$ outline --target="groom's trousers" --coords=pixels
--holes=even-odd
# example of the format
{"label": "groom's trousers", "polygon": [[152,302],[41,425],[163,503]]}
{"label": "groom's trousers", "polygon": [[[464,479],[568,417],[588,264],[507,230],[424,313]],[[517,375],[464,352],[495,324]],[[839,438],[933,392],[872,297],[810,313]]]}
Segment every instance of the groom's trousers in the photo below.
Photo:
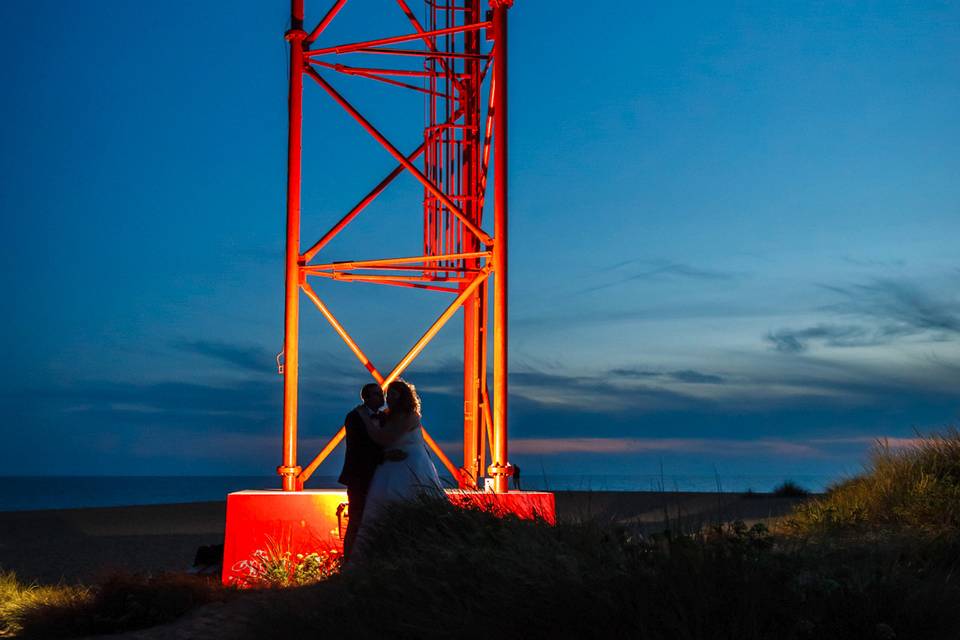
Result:
{"label": "groom's trousers", "polygon": [[348,562],[352,550],[356,541],[358,531],[362,520],[364,508],[367,498],[368,486],[352,488],[347,487],[348,507],[348,523],[346,532],[344,536],[344,542],[343,561]]}

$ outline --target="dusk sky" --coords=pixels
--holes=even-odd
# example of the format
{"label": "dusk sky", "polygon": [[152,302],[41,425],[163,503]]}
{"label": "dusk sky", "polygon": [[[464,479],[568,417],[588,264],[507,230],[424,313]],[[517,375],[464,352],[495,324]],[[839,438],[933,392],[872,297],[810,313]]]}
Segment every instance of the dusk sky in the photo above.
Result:
{"label": "dusk sky", "polygon": [[[529,475],[540,473],[674,473],[838,476],[857,469],[873,438],[900,438],[958,423],[960,396],[960,4],[948,2],[736,2],[638,3],[517,0],[510,14],[511,457]],[[8,0],[0,4],[0,155],[4,307],[0,466],[2,474],[271,474],[280,461],[282,387],[273,358],[282,348],[288,1],[170,2]],[[303,240],[311,244],[396,163],[316,87],[305,85]],[[306,463],[339,426],[369,376],[303,297],[300,463]],[[389,369],[449,300],[436,293],[321,281],[314,285],[379,367]],[[329,260],[419,254],[422,188],[404,175],[326,251]],[[462,417],[458,315],[408,372],[424,399],[424,423],[457,461]],[[403,91],[333,75],[329,79],[402,149],[414,149],[422,137],[423,99]],[[411,32],[393,1],[352,0],[321,40],[327,45]],[[308,23],[315,24],[330,3],[307,0]],[[317,472],[336,474],[340,453]]]}

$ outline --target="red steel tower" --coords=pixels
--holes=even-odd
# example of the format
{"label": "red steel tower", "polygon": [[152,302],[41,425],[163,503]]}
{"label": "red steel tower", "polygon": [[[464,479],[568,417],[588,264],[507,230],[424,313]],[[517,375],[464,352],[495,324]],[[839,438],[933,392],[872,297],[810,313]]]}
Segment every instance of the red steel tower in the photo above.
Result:
{"label": "red steel tower", "polygon": [[[283,490],[244,490],[228,494],[222,580],[226,584],[259,584],[262,550],[279,540],[292,553],[340,553],[348,512],[343,489],[304,489],[304,484],[345,435],[343,426],[304,469],[297,464],[297,433],[300,291],[304,292],[375,380],[384,387],[403,372],[455,313],[463,308],[463,466],[454,465],[425,431],[427,442],[458,483],[458,489],[445,492],[451,503],[555,522],[554,494],[534,491],[507,491],[512,470],[507,454],[507,12],[513,0],[490,0],[489,8],[477,0],[426,0],[422,22],[404,0],[394,0],[411,25],[409,33],[331,46],[321,36],[347,2],[337,0],[311,32],[304,29],[304,0],[292,0],[292,26],[286,35],[290,47],[285,319],[283,444],[282,463],[278,468]],[[398,163],[330,229],[304,251],[300,241],[302,100],[304,77],[317,85]],[[451,298],[451,302],[390,371],[377,369],[309,282],[317,278],[421,289]],[[323,248],[403,173],[409,173],[423,186],[423,202],[413,208],[423,220],[422,255],[323,262]],[[414,150],[400,150],[333,86],[338,73],[385,84],[384,90],[421,92],[426,102],[422,141]],[[493,169],[493,198],[487,203],[487,175]],[[488,344],[492,351],[492,389],[488,389]],[[493,493],[477,488],[483,478],[492,480]],[[492,222],[484,219],[484,210],[492,210]]]}
{"label": "red steel tower", "polygon": [[[326,44],[323,33],[348,1],[337,0],[310,32],[304,29],[304,0],[291,0],[291,28],[286,35],[290,48],[284,365],[283,454],[279,471],[284,491],[297,491],[346,434],[342,427],[304,469],[298,465],[297,440],[300,291],[304,292],[375,380],[384,387],[403,372],[444,325],[463,308],[463,465],[454,465],[427,434],[427,442],[463,489],[475,489],[484,476],[491,478],[495,493],[506,493],[512,469],[507,456],[507,172],[507,14],[513,0],[489,0],[489,7],[477,0],[425,0],[425,11],[419,19],[405,0],[394,0],[411,25],[409,32],[359,42]],[[302,93],[305,78],[324,92],[398,163],[317,241],[304,249],[301,244]],[[390,371],[378,369],[311,286],[313,277],[421,289],[453,298],[447,307]],[[423,186],[423,255],[358,259],[345,262],[323,262],[323,248],[403,173],[409,173]],[[334,86],[339,73],[383,83],[385,91],[407,90],[424,94],[427,106],[421,144],[413,150],[400,150]],[[487,207],[487,183],[492,164],[493,178],[492,207]],[[488,342],[492,349],[492,389],[488,389]],[[492,209],[492,222],[484,219],[484,208]]]}

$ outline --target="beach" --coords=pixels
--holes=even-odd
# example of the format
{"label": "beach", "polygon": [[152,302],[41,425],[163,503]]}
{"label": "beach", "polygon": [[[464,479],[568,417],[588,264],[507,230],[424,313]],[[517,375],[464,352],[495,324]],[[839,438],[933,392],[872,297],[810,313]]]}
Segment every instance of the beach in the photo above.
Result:
{"label": "beach", "polygon": [[[0,512],[0,569],[14,571],[21,580],[49,584],[60,582],[94,584],[111,573],[185,571],[191,567],[197,548],[222,543],[226,508],[224,500],[180,504]],[[644,532],[674,528],[692,530],[711,523],[739,520],[750,523],[787,514],[800,499],[779,497],[768,494],[722,493],[561,491],[555,493],[558,519],[594,519],[631,525]]]}

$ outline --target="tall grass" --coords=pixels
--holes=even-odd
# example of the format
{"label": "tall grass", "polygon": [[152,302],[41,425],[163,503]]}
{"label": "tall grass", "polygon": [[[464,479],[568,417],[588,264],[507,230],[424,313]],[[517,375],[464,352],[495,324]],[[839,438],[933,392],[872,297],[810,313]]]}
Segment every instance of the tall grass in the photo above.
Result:
{"label": "tall grass", "polygon": [[35,611],[63,607],[70,607],[86,601],[90,596],[90,589],[80,586],[61,585],[55,586],[41,586],[34,584],[26,584],[19,581],[14,572],[0,572],[0,637],[6,637],[15,635],[22,631],[22,623],[25,617],[29,617]]}
{"label": "tall grass", "polygon": [[[588,519],[552,525],[455,507],[444,500],[395,505],[371,528],[351,567],[312,586],[237,594],[229,616],[248,626],[222,637],[255,639],[335,636],[339,638],[558,638],[631,637],[652,640],[732,639],[741,640],[786,639],[956,640],[960,630],[960,431],[949,430],[897,449],[879,442],[861,477],[850,479],[803,503],[789,519],[768,529],[765,525],[724,524],[682,534],[675,531],[649,536],[634,527]],[[9,619],[35,637],[52,637],[57,628],[85,634],[146,626],[166,621],[201,603],[227,597],[214,582],[202,587],[174,583],[167,592],[162,584],[128,583],[76,594],[42,607],[24,606]]]}
{"label": "tall grass", "polygon": [[228,598],[233,592],[222,587],[215,578],[175,574],[163,574],[155,576],[114,575],[96,587],[60,585],[40,587],[19,582],[13,573],[0,574],[0,635],[16,635],[31,638],[60,638],[112,633],[145,628],[172,621],[200,605]]}
{"label": "tall grass", "polygon": [[960,587],[952,577],[958,545],[934,546],[819,544],[770,533],[763,525],[748,527],[740,523],[713,527],[693,534],[644,537],[626,528],[588,522],[562,523],[555,527],[451,507],[442,503],[401,506],[391,512],[374,531],[364,561],[331,580],[306,588],[274,594],[259,602],[254,621],[253,637],[291,637],[328,633],[347,638],[487,638],[494,629],[499,636],[533,638],[635,637],[653,640],[708,638],[878,638],[892,632],[898,638],[956,638],[960,625]]}
{"label": "tall grass", "polygon": [[788,522],[795,532],[805,534],[820,533],[895,532],[931,535],[954,535],[960,528],[960,431],[952,427],[942,432],[916,438],[904,446],[894,447],[885,441],[878,441],[872,450],[863,474],[831,486],[823,497],[803,503]]}

